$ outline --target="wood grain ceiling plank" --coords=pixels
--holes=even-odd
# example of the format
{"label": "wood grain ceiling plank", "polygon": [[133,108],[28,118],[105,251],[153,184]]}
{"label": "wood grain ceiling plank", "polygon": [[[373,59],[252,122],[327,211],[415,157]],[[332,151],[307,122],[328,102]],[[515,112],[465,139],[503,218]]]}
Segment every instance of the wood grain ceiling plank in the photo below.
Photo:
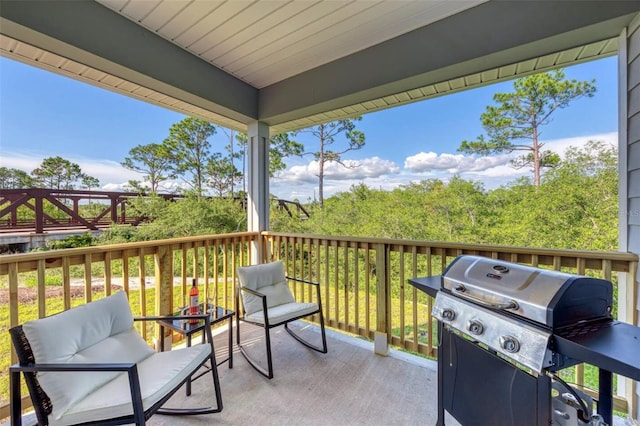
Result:
{"label": "wood grain ceiling plank", "polygon": [[97,0],[98,2],[104,6],[109,8],[117,12],[121,12],[122,7],[123,9],[129,0]]}
{"label": "wood grain ceiling plank", "polygon": [[347,19],[339,21],[304,40],[299,41],[283,50],[269,54],[266,60],[261,61],[258,67],[254,65],[248,66],[246,70],[235,68],[228,68],[237,76],[259,88],[275,83],[283,79],[348,55],[410,31],[481,2],[475,0],[466,2],[420,1],[366,3],[368,7],[355,12]]}
{"label": "wood grain ceiling plank", "polygon": [[[347,18],[333,23],[312,34],[308,34],[306,38],[301,39],[281,50],[270,54],[256,66],[246,69],[235,69],[234,73],[258,87],[263,87],[283,79],[366,48],[381,41],[390,38],[388,22],[396,22],[399,8],[403,10],[402,15],[411,15],[406,11],[408,7],[416,7],[414,2],[386,2],[359,4],[360,8],[349,11],[339,11]],[[409,31],[405,26],[399,29],[394,26],[393,35],[397,35]]]}
{"label": "wood grain ceiling plank", "polygon": [[205,25],[199,26],[200,32],[195,28],[201,21],[206,20],[209,15],[213,13],[224,1],[207,1],[205,2],[196,2],[190,4],[175,15],[159,29],[159,34],[167,39],[171,40],[177,44],[184,48],[188,44],[193,42],[203,35],[207,30]]}
{"label": "wood grain ceiling plank", "polygon": [[608,41],[602,41],[600,42],[594,43],[584,46],[582,51],[580,54],[579,59],[588,58],[600,55],[603,51]]}
{"label": "wood grain ceiling plank", "polygon": [[563,63],[572,62],[576,60],[580,54],[582,49],[582,47],[578,47],[576,48],[561,52],[559,56],[559,63]]}
{"label": "wood grain ceiling plank", "polygon": [[[269,44],[266,40],[271,39],[275,39],[273,32],[273,28],[283,25],[287,25],[289,21],[307,9],[312,8],[319,1],[294,1],[285,7],[278,9],[254,25],[245,29],[243,32],[238,34],[237,40],[229,40],[228,43],[221,43],[222,52],[215,57],[214,62],[217,66],[224,67],[229,63],[255,50],[256,43],[265,43],[258,45],[263,46]],[[232,47],[224,45],[233,43]],[[255,41],[260,39],[260,42]]]}
{"label": "wood grain ceiling plank", "polygon": [[211,32],[235,15],[247,7],[251,3],[245,0],[235,0],[230,2],[225,2],[212,9],[201,19],[196,22],[185,31],[174,39],[175,43],[197,54],[199,54],[204,44],[197,44]]}
{"label": "wood grain ceiling plank", "polygon": [[141,23],[145,18],[149,14],[162,2],[158,0],[146,0],[144,1],[131,1],[127,2],[124,6],[120,8],[120,13],[132,20],[136,22]]}
{"label": "wood grain ceiling plank", "polygon": [[14,50],[17,46],[18,45],[18,41],[12,38],[4,36],[0,34],[0,49],[6,51],[10,52]]}
{"label": "wood grain ceiling plank", "polygon": [[226,19],[212,27],[210,31],[197,41],[189,46],[190,51],[198,52],[198,56],[206,57],[206,53],[219,42],[225,40],[230,37],[240,29],[245,28],[245,18],[248,19],[253,15],[252,8],[256,5],[250,2],[243,1],[233,4],[234,8],[222,6],[220,9],[224,9],[228,15]]}
{"label": "wood grain ceiling plank", "polygon": [[537,66],[539,69],[542,68],[548,68],[554,66],[557,62],[558,58],[558,54],[557,53],[553,53],[539,58]]}
{"label": "wood grain ceiling plank", "polygon": [[[281,2],[280,7],[267,14],[257,21],[252,25],[248,26],[229,39],[221,42],[212,47],[210,54],[214,63],[220,66],[224,66],[229,62],[249,52],[247,45],[252,43],[266,35],[270,32],[272,28],[285,23],[293,17],[317,3],[319,1],[293,1],[291,2]],[[239,55],[233,56],[233,52],[244,48],[245,52]]]}
{"label": "wood grain ceiling plank", "polygon": [[[186,8],[192,4],[191,0],[172,0],[170,1],[163,1],[147,15],[145,17],[140,23],[153,31],[162,34],[163,27],[170,22]],[[199,15],[194,15],[195,20]]]}
{"label": "wood grain ceiling plank", "polygon": [[248,47],[248,51],[236,52],[240,55],[234,60],[225,63],[224,67],[235,73],[252,64],[259,63],[275,53],[288,48],[293,44],[315,32],[327,25],[331,25],[332,20],[336,18],[338,12],[347,7],[348,3],[338,2],[320,2],[302,11],[284,23],[275,26]]}

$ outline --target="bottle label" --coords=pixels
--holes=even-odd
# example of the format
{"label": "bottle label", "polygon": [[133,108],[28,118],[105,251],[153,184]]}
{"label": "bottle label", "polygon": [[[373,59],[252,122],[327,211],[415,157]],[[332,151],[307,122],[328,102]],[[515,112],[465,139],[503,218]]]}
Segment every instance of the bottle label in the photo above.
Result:
{"label": "bottle label", "polygon": [[190,296],[190,307],[193,308],[197,308],[199,304],[199,300],[198,295],[192,295],[194,296]]}

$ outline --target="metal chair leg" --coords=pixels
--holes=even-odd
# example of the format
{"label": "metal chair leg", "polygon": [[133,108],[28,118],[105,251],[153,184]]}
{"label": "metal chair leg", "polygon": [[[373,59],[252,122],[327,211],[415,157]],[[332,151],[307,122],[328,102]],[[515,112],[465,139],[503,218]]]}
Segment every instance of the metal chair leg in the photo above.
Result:
{"label": "metal chair leg", "polygon": [[247,352],[245,348],[241,345],[240,340],[240,327],[239,325],[240,321],[238,321],[237,330],[237,344],[239,349],[241,353],[250,365],[257,371],[261,374],[269,379],[273,379],[273,369],[272,356],[270,336],[269,328],[266,326],[263,327],[265,331],[265,341],[267,356],[267,369],[259,365]]}
{"label": "metal chair leg", "polygon": [[294,338],[301,343],[307,347],[321,353],[327,353],[327,346],[326,337],[322,312],[320,312],[321,333],[322,345],[315,345],[302,338],[296,333],[288,327],[288,323],[285,323],[284,327],[287,332]]}

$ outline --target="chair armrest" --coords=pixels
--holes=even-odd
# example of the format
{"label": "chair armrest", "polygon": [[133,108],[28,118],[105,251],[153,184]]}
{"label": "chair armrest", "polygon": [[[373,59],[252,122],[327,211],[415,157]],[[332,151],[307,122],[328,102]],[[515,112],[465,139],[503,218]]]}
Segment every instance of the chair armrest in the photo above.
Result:
{"label": "chair armrest", "polygon": [[319,283],[317,282],[304,279],[287,276],[286,275],[286,279],[291,280],[298,282],[312,285],[317,286],[319,286]]}
{"label": "chair armrest", "polygon": [[304,279],[287,276],[286,275],[286,279],[301,283],[315,286],[316,292],[317,302],[320,310],[322,310],[321,293],[320,286],[319,282],[312,281]]}
{"label": "chair armrest", "polygon": [[265,298],[266,298],[266,295],[255,290],[240,286],[239,285],[239,290],[242,292],[246,292],[258,297]]}
{"label": "chair armrest", "polygon": [[11,412],[12,420],[17,424],[21,424],[21,420],[15,420],[20,418],[21,414],[21,400],[19,378],[20,372],[27,373],[35,373],[40,371],[59,372],[77,372],[81,371],[88,372],[120,371],[127,372],[132,400],[133,410],[133,416],[137,424],[143,424],[145,417],[144,408],[142,402],[142,396],[139,377],[136,363],[88,363],[46,364],[34,364],[25,365],[15,364],[10,367],[10,374]]}
{"label": "chair armrest", "polygon": [[34,363],[25,365],[15,364],[9,368],[14,371],[29,372],[33,373],[41,371],[56,372],[76,372],[80,371],[89,372],[118,371],[129,371],[136,367],[136,363],[69,363],[47,364],[38,364]]}

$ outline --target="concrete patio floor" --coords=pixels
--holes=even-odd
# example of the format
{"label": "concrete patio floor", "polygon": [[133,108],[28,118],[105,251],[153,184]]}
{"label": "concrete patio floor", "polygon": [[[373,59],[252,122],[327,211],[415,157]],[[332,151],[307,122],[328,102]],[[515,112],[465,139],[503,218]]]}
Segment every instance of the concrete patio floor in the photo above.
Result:
{"label": "concrete patio floor", "polygon": [[[219,368],[224,410],[218,414],[179,417],[156,415],[147,423],[155,426],[166,425],[202,425],[206,424],[249,425],[432,425],[436,423],[437,391],[436,362],[394,350],[387,356],[374,355],[372,343],[340,333],[327,330],[328,354],[322,354],[308,349],[294,340],[281,326],[271,330],[274,368],[274,377],[271,381],[257,373],[236,349],[234,353],[233,370],[225,362]],[[212,405],[213,399],[211,375],[200,377],[193,384],[193,394],[188,398],[182,389],[167,403],[167,407]],[[248,332],[242,331],[250,350],[257,354],[263,351],[263,332],[246,325]],[[311,339],[319,339],[318,328],[299,322],[299,330]],[[215,337],[220,359],[226,357],[226,331]]]}

